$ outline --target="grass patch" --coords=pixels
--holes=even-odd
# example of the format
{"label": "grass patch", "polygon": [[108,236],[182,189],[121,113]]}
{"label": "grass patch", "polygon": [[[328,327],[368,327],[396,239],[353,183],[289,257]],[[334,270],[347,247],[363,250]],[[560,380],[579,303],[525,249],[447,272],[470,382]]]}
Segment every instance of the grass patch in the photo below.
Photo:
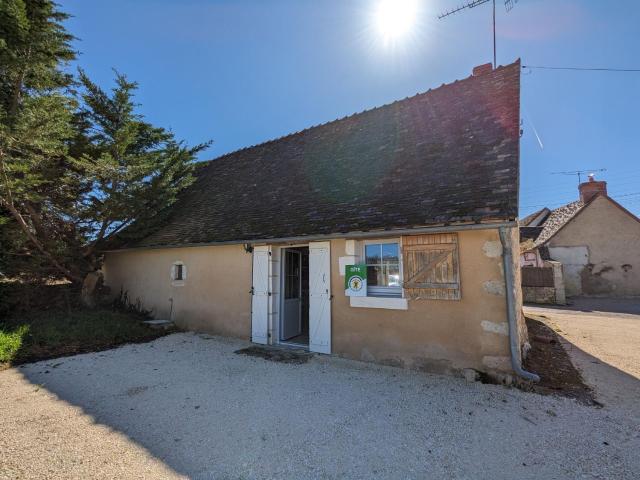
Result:
{"label": "grass patch", "polygon": [[0,325],[0,364],[11,362],[23,345],[23,338],[27,335],[29,328],[27,325],[21,325],[14,329],[12,331],[10,327],[6,328]]}
{"label": "grass patch", "polygon": [[0,368],[27,362],[108,349],[120,344],[146,342],[167,334],[167,331],[155,330],[140,322],[146,318],[131,313],[106,309],[96,310],[75,309],[71,311],[39,311],[17,315],[0,323]]}

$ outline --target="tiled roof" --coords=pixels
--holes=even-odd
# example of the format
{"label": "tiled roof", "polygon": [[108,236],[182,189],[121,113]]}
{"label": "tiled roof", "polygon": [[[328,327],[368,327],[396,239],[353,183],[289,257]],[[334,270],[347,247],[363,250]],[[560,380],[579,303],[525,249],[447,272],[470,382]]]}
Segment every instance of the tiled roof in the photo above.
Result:
{"label": "tiled roof", "polygon": [[556,209],[552,210],[543,225],[542,231],[535,240],[536,246],[542,245],[549,239],[562,227],[568,222],[581,210],[584,205],[584,203],[578,200],[565,205]]}
{"label": "tiled roof", "polygon": [[[548,208],[544,207],[544,208],[530,214],[519,221],[519,225],[523,227],[531,226],[531,227],[535,227],[541,224],[546,218],[550,211]],[[532,225],[532,222],[537,221]]]}
{"label": "tiled roof", "polygon": [[542,213],[543,209],[534,212],[523,218],[519,220],[519,225],[523,227],[526,227],[532,221],[541,213]]}
{"label": "tiled roof", "polygon": [[180,195],[164,225],[148,237],[127,247],[191,244],[298,237],[383,229],[410,228],[462,222],[502,221],[515,219],[518,212],[520,60],[482,75],[461,80],[412,97],[219,157],[198,168],[196,181]]}
{"label": "tiled roof", "polygon": [[533,240],[535,241],[543,230],[544,227],[540,226],[528,227],[530,226],[519,226],[520,238],[521,242],[525,240]]}

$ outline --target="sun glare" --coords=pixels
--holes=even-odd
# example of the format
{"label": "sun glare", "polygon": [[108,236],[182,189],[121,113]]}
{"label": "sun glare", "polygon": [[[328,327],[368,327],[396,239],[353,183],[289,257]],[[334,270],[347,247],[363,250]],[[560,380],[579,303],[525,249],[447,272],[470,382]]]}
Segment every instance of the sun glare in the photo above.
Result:
{"label": "sun glare", "polygon": [[380,0],[376,8],[375,17],[376,26],[386,43],[395,41],[411,32],[416,22],[417,10],[417,0]]}

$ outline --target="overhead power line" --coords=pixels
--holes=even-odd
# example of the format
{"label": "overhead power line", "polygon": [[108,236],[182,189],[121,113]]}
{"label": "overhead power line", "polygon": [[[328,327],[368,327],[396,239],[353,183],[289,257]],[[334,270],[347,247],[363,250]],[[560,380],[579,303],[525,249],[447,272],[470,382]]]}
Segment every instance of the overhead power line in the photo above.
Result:
{"label": "overhead power line", "polygon": [[[540,207],[555,207],[563,205],[572,201],[576,201],[575,197],[574,199],[568,199],[561,201],[556,200],[556,201],[544,204],[528,205],[520,206],[521,209]],[[623,198],[634,197],[640,195],[640,192],[634,192],[618,195],[610,195],[610,197],[614,199]],[[633,199],[634,202],[637,199]]]}
{"label": "overhead power line", "polygon": [[601,68],[579,67],[566,67],[546,66],[542,66],[522,65],[522,69],[535,69],[558,70],[583,71],[591,71],[614,72],[640,72],[640,69],[633,69],[611,68]]}

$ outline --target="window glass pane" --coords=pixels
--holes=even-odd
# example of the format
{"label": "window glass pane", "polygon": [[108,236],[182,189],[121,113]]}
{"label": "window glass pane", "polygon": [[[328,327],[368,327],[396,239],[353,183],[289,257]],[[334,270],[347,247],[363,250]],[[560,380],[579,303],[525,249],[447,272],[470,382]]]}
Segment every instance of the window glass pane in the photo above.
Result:
{"label": "window glass pane", "polygon": [[368,295],[375,296],[401,296],[402,292],[400,273],[399,243],[384,243],[382,244],[371,244],[365,245],[365,261],[367,265],[367,279]]}
{"label": "window glass pane", "polygon": [[400,277],[399,264],[391,264],[385,265],[387,280],[387,286],[394,286],[398,287],[401,286],[400,281]]}
{"label": "window glass pane", "polygon": [[285,268],[286,272],[285,277],[285,299],[292,299],[300,297],[300,256],[297,252],[287,251],[285,254]]}
{"label": "window glass pane", "polygon": [[367,286],[379,286],[383,285],[383,274],[381,266],[367,266]]}
{"label": "window glass pane", "polygon": [[175,280],[182,280],[183,278],[183,265],[179,264],[178,264],[176,265],[175,266]]}
{"label": "window glass pane", "polygon": [[381,264],[381,244],[371,244],[365,246],[365,250],[366,264]]}
{"label": "window glass pane", "polygon": [[389,243],[387,244],[382,244],[382,259],[383,263],[391,263],[395,264],[399,263],[398,254],[398,243]]}

